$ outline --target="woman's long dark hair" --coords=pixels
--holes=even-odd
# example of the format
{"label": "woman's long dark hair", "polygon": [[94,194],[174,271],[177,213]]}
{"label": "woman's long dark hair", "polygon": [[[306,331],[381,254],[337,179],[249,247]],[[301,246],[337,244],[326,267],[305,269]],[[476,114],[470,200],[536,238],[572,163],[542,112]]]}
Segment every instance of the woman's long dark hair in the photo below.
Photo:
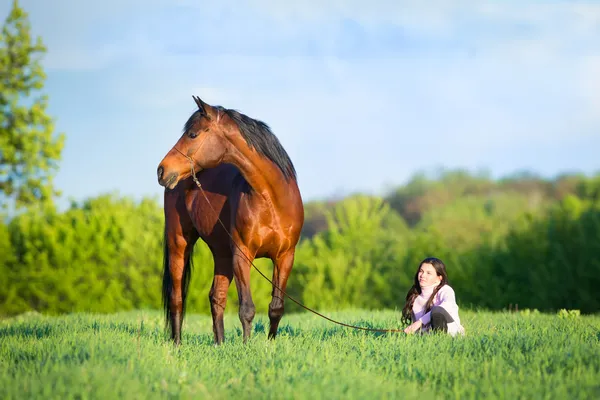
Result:
{"label": "woman's long dark hair", "polygon": [[437,293],[444,285],[448,284],[448,281],[445,264],[440,259],[433,257],[429,257],[420,262],[414,277],[414,283],[407,295],[405,305],[402,311],[402,317],[401,322],[407,324],[413,323],[413,316],[412,308],[415,300],[422,292],[418,277],[419,270],[423,264],[430,264],[435,268],[437,275],[442,277],[440,284],[436,287],[426,304],[426,312],[430,312],[434,300]]}

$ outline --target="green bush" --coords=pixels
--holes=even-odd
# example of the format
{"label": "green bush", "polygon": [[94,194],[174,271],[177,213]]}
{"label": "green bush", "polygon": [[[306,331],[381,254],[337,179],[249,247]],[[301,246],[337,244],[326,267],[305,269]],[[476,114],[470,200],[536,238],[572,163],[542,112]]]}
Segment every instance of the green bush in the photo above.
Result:
{"label": "green bush", "polygon": [[[425,257],[436,256],[444,260],[460,306],[505,309],[510,306],[556,312],[561,309],[575,309],[585,313],[600,312],[600,300],[596,288],[600,286],[600,179],[593,178],[568,186],[576,189],[557,200],[545,200],[536,207],[523,195],[510,190],[492,195],[478,194],[473,184],[464,197],[444,200],[443,204],[423,211],[419,221],[410,227],[386,198],[362,195],[350,196],[334,203],[318,206],[321,228],[304,237],[297,248],[295,264],[286,291],[308,306],[322,311],[358,307],[370,309],[401,308],[419,262]],[[73,206],[65,212],[32,209],[0,225],[0,315],[11,315],[33,310],[51,314],[77,311],[108,312],[141,308],[161,308],[163,209],[155,200],[147,199],[138,202],[112,195],[102,195]],[[194,269],[188,300],[189,312],[209,314],[208,294],[213,278],[213,255],[200,240],[194,250]],[[271,299],[271,286],[255,271],[251,271],[251,287],[257,310],[265,312]],[[237,293],[233,282],[229,291],[227,312],[237,311]],[[271,260],[259,259],[254,264],[270,278],[272,273]],[[287,311],[303,310],[288,300]],[[426,189],[421,187],[415,195],[427,197]],[[437,193],[441,186],[431,184]]]}

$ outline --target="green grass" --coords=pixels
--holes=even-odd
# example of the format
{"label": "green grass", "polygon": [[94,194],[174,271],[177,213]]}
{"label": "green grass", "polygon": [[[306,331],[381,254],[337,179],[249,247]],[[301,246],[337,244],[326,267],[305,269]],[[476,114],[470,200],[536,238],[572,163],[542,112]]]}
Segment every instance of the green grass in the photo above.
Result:
{"label": "green grass", "polygon": [[[408,336],[403,334],[378,334],[344,328],[310,314],[285,315],[276,341],[267,341],[268,319],[263,315],[256,315],[252,339],[244,346],[237,315],[226,315],[226,343],[219,347],[213,346],[211,319],[207,316],[191,315],[186,318],[182,347],[175,349],[166,341],[162,328],[162,316],[159,312],[142,311],[110,315],[74,314],[57,317],[28,314],[0,322],[0,399],[44,398],[111,398],[144,399],[159,398],[222,399],[239,398],[280,399],[284,398],[329,399],[379,398],[428,399],[438,398],[575,399],[600,398],[600,316],[557,315],[516,313],[461,312],[468,335],[454,338],[441,335]],[[374,312],[354,310],[327,314],[339,321],[376,327],[400,327],[397,311]]]}

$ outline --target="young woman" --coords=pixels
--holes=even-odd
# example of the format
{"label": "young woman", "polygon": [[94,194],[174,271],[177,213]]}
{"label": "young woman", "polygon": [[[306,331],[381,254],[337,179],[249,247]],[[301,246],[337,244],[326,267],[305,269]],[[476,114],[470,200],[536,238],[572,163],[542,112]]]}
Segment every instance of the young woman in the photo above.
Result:
{"label": "young woman", "polygon": [[460,322],[454,291],[448,284],[446,268],[442,261],[434,257],[430,257],[423,260],[420,264],[415,276],[413,285],[406,297],[406,303],[402,311],[402,322],[411,324],[404,330],[408,335],[415,332],[440,331],[448,333],[453,336],[459,333],[464,335],[464,329]]}

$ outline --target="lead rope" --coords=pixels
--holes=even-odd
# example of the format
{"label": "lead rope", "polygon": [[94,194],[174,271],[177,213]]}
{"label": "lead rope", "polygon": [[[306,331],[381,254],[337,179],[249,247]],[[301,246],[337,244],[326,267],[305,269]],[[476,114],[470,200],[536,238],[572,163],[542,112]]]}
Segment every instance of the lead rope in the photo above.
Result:
{"label": "lead rope", "polygon": [[277,286],[266,276],[259,270],[237,244],[212,206],[201,185],[196,176],[193,159],[190,157],[180,152],[183,155],[189,160],[191,165],[192,179],[200,190],[209,206],[219,222],[234,244],[240,252],[254,268],[257,272],[273,285],[277,289],[295,303],[305,309],[331,322],[347,327],[361,330],[377,332],[404,332],[404,329],[379,329],[363,327],[351,325],[334,320],[302,304]]}

